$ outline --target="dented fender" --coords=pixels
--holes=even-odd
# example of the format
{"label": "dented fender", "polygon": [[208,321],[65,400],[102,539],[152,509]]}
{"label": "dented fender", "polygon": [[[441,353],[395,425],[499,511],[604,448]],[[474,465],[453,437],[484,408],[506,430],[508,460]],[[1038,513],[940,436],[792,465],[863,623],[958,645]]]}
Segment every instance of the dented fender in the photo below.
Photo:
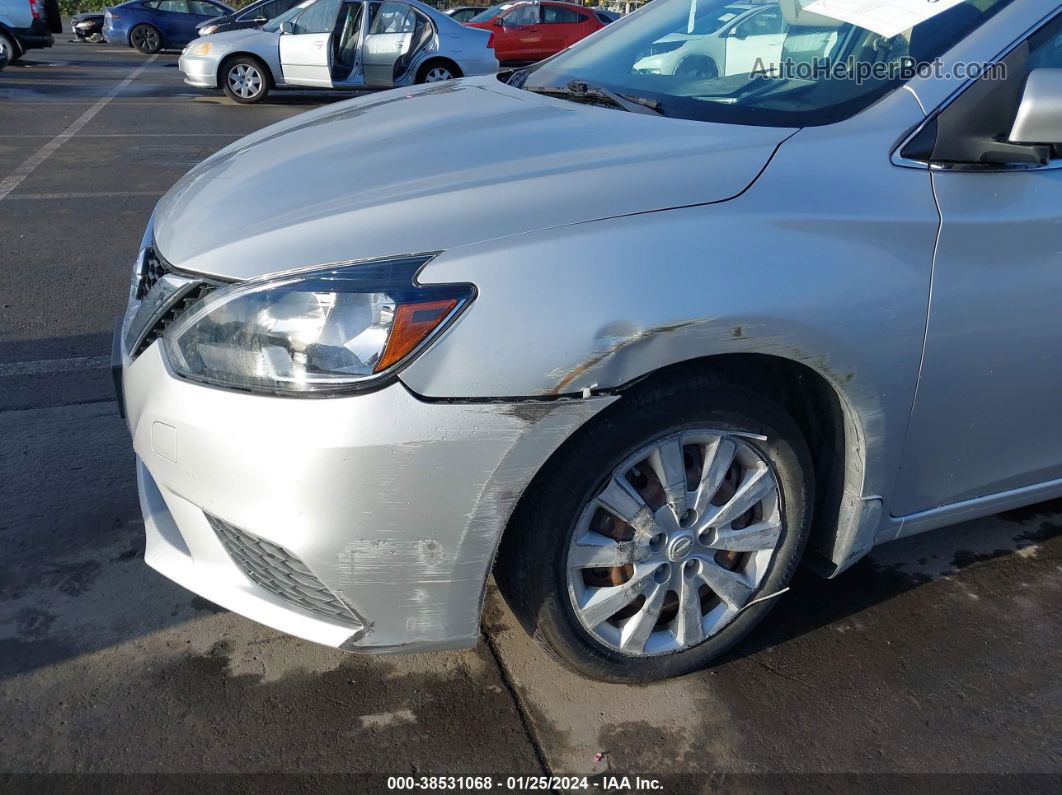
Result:
{"label": "dented fender", "polygon": [[617,389],[669,365],[731,354],[757,354],[795,361],[817,372],[833,389],[844,411],[845,438],[842,513],[830,557],[839,569],[872,547],[882,502],[895,478],[914,395],[926,327],[933,253],[939,220],[927,174],[892,166],[887,157],[898,131],[923,119],[921,108],[909,92],[898,92],[846,123],[801,131],[783,144],[757,180],[743,194],[727,201],[609,218],[454,248],[429,263],[419,277],[422,282],[469,281],[480,289],[476,303],[438,343],[404,372],[401,378],[418,393],[431,396],[553,396]]}

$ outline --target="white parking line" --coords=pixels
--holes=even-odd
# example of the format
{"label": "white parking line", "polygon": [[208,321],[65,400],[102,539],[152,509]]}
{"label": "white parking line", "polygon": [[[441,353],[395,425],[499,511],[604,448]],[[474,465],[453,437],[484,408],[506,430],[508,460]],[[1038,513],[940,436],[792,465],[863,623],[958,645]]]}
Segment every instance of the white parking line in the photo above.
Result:
{"label": "white parking line", "polygon": [[35,375],[71,372],[73,371],[104,368],[110,366],[110,356],[97,356],[95,357],[76,357],[70,358],[4,363],[0,363],[0,377]]}
{"label": "white parking line", "polygon": [[137,78],[159,55],[152,56],[132,72],[73,122],[62,132],[44,145],[0,182],[0,202],[6,197],[31,173],[53,153],[81,129],[120,92]]}
{"label": "white parking line", "polygon": [[165,193],[164,189],[153,191],[102,192],[37,193],[20,193],[9,197],[8,201],[45,200],[95,199],[106,198],[160,197]]}

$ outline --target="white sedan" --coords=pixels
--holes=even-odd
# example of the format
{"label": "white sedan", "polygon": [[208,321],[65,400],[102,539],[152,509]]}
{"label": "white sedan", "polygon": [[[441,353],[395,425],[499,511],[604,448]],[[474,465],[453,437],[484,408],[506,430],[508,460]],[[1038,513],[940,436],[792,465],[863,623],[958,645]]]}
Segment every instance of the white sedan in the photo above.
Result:
{"label": "white sedan", "polygon": [[498,67],[490,32],[464,26],[416,0],[393,1],[369,0],[306,0],[258,29],[233,31],[196,39],[183,50],[179,64],[188,84],[199,87],[221,89],[238,103],[258,103],[275,87],[348,88],[385,88],[452,79],[464,76],[495,74]]}

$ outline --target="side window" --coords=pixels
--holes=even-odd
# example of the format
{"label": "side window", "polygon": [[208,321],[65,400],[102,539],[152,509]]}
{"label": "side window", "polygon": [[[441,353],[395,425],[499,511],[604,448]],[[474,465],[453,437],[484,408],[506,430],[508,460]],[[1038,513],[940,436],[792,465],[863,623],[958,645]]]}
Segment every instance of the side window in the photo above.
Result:
{"label": "side window", "polygon": [[295,34],[326,33],[332,31],[337,17],[341,0],[320,0],[304,10],[293,22]]}
{"label": "side window", "polygon": [[157,7],[159,11],[174,13],[180,13],[185,14],[190,13],[186,0],[160,0]]}
{"label": "side window", "polygon": [[735,27],[734,35],[741,37],[747,37],[773,35],[783,33],[783,21],[779,10],[776,6],[764,10],[745,20]]}
{"label": "side window", "polygon": [[416,25],[416,15],[411,7],[403,3],[385,2],[376,15],[369,31],[370,34],[389,34],[412,33]]}
{"label": "side window", "polygon": [[157,10],[159,5],[160,0],[146,0],[142,3],[143,7]]}
{"label": "side window", "polygon": [[504,22],[506,26],[522,26],[538,24],[540,6],[536,3],[527,3],[517,7],[504,17]]}
{"label": "side window", "polygon": [[542,8],[542,20],[544,23],[557,24],[577,24],[585,21],[585,17],[574,10],[558,6],[544,5]]}
{"label": "side window", "polygon": [[224,12],[223,8],[201,0],[187,0],[191,13],[202,16],[211,17],[221,16]]}

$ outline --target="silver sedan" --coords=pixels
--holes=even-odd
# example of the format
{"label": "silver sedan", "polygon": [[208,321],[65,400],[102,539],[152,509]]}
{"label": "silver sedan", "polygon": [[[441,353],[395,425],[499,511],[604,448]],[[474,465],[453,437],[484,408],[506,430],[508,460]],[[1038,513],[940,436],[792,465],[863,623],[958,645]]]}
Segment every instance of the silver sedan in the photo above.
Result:
{"label": "silver sedan", "polygon": [[[362,97],[297,116],[235,142],[197,166],[160,200],[145,234],[114,356],[134,445],[150,566],[208,599],[286,632],[349,651],[382,653],[472,646],[490,571],[523,624],[565,664],[597,679],[638,682],[682,674],[714,661],[747,634],[784,595],[798,564],[833,577],[882,542],[1062,495],[1062,311],[1062,16],[1059,5],[1002,0],[898,6],[881,17],[848,3],[838,19],[780,0],[786,40],[765,45],[757,75],[721,65],[716,76],[647,73],[636,66],[656,42],[700,28],[699,14],[720,14],[723,0],[656,0],[556,57],[501,81],[480,78]],[[837,69],[806,69],[827,57]]]}
{"label": "silver sedan", "polygon": [[378,89],[448,80],[459,77],[494,74],[499,66],[492,48],[492,33],[466,27],[438,11],[415,0],[381,2],[366,0],[306,0],[258,29],[245,29],[206,36],[189,43],[178,62],[188,84],[206,88],[220,88],[237,103],[256,103],[264,99],[272,88],[295,87],[348,89]]}

